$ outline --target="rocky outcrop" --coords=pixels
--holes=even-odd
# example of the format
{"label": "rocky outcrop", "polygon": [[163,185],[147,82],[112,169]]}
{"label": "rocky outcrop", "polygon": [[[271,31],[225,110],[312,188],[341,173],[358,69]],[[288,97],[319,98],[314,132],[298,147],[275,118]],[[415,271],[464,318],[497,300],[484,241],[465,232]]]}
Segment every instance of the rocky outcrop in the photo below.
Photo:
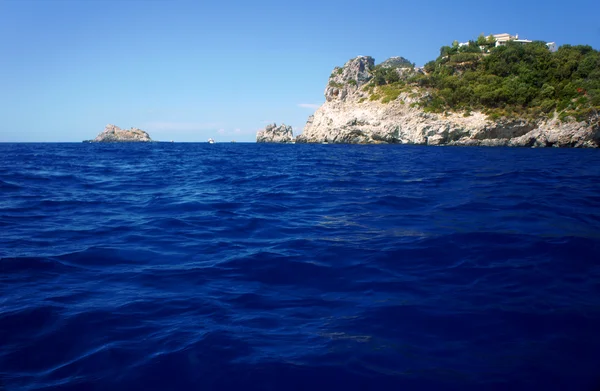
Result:
{"label": "rocky outcrop", "polygon": [[104,131],[99,134],[95,139],[86,141],[93,142],[151,142],[152,140],[147,132],[137,128],[132,128],[128,130],[122,129],[114,125],[110,124],[105,127]]}
{"label": "rocky outcrop", "polygon": [[[600,116],[596,115],[586,121],[560,121],[556,116],[532,121],[502,119],[494,122],[481,112],[436,114],[424,112],[417,103],[427,98],[426,93],[415,88],[409,88],[387,99],[375,96],[377,92],[367,85],[373,76],[374,58],[362,56],[351,60],[344,67],[335,69],[325,90],[326,101],[307,121],[303,133],[296,138],[296,142],[323,143],[392,143],[434,145],[466,145],[544,147],[548,146],[563,147],[600,147]],[[402,68],[399,72],[423,72],[418,69]],[[399,60],[395,63],[403,63]]]}
{"label": "rocky outcrop", "polygon": [[366,56],[361,56],[351,60],[342,68],[336,67],[329,78],[329,82],[325,90],[325,97],[327,102],[332,102],[339,101],[344,102],[346,97],[355,95],[359,89],[369,81],[372,77],[371,72],[374,66],[374,58]]}
{"label": "rocky outcrop", "polygon": [[284,124],[278,126],[274,123],[269,125],[264,129],[258,132],[256,138],[256,142],[261,143],[290,143],[294,141],[292,127]]}
{"label": "rocky outcrop", "polygon": [[395,56],[397,57],[392,57],[386,60],[380,64],[382,67],[401,68],[409,68],[413,67],[413,64],[408,60],[403,57]]}

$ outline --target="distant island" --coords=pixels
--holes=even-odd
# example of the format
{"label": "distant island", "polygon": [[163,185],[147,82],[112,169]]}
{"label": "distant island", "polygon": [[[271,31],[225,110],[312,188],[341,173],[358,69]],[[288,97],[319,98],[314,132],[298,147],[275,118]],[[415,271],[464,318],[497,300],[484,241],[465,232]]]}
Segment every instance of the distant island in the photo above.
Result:
{"label": "distant island", "polygon": [[333,70],[325,90],[326,102],[308,119],[303,132],[294,140],[298,143],[392,143],[435,145],[461,145],[553,147],[600,147],[600,52],[589,46],[576,46],[564,45],[557,49],[553,42],[531,41],[507,34],[497,34],[486,37],[481,35],[476,40],[442,47],[438,59],[419,67],[402,57],[393,57],[376,66],[373,57],[360,56]]}
{"label": "distant island", "polygon": [[142,130],[137,128],[133,128],[126,130],[122,129],[117,126],[110,124],[108,124],[105,128],[95,139],[91,140],[85,140],[82,142],[97,142],[101,143],[118,142],[153,142],[148,133]]}

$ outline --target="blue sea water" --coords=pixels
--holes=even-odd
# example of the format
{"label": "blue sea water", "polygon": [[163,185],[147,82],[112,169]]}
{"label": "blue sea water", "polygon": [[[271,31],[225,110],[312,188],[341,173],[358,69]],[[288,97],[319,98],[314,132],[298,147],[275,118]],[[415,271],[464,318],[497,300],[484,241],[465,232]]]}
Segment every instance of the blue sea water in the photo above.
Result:
{"label": "blue sea water", "polygon": [[150,144],[0,144],[0,390],[596,390],[600,385],[600,150],[431,147],[388,145],[303,145],[154,143]]}

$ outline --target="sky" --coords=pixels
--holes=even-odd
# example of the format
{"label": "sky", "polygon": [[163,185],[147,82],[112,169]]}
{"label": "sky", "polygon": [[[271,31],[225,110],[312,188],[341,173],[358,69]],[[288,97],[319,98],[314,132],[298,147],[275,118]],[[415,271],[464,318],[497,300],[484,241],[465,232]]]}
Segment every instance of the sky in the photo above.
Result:
{"label": "sky", "polygon": [[93,138],[109,123],[124,128],[136,127],[147,131],[153,139],[161,141],[204,142],[210,137],[218,141],[253,142],[258,130],[271,123],[292,125],[295,135],[301,132],[307,119],[324,101],[324,89],[332,69],[359,55],[370,55],[379,63],[392,56],[403,56],[420,66],[436,58],[441,46],[476,38],[480,34],[511,33],[527,39],[553,41],[559,44],[586,44],[600,50],[600,0],[471,2],[439,0],[420,1],[378,0],[229,1],[139,0],[0,0],[0,142],[76,142]]}

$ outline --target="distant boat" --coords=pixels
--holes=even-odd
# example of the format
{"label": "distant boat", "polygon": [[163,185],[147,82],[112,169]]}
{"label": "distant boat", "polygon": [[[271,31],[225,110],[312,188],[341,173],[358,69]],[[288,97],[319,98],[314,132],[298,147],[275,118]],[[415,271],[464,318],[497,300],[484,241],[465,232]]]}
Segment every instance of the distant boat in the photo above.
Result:
{"label": "distant boat", "polygon": [[214,139],[210,138],[208,139],[208,143],[213,144],[215,143]]}

